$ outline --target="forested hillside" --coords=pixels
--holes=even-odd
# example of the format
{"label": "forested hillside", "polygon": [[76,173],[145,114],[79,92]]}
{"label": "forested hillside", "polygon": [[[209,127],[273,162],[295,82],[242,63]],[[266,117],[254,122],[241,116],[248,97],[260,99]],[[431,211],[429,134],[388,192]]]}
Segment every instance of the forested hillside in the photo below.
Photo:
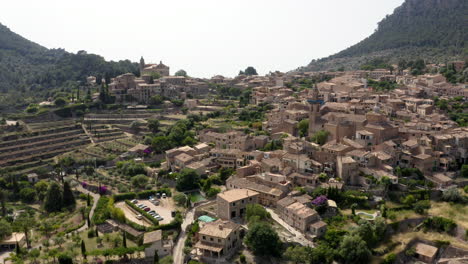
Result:
{"label": "forested hillside", "polygon": [[70,53],[62,49],[48,49],[30,41],[13,32],[0,23],[0,110],[5,110],[28,105],[30,103],[38,101],[53,95],[58,91],[66,91],[74,88],[79,85],[78,81],[84,84],[87,76],[92,75],[99,77],[104,77],[108,79],[117,75],[128,72],[132,72],[138,75],[139,71],[138,64],[133,63],[128,60],[116,62],[106,62],[103,57],[81,51],[76,54]]}
{"label": "forested hillside", "polygon": [[378,23],[378,27],[372,35],[353,46],[327,58],[312,61],[312,62],[301,70],[316,70],[345,68],[346,69],[354,69],[375,58],[383,58],[391,62],[397,62],[400,58],[411,59],[421,58],[435,62],[442,62],[453,59],[465,59],[468,53],[466,46],[468,39],[468,22],[467,18],[468,10],[468,0],[406,0],[401,6],[395,9],[393,14],[388,16]]}

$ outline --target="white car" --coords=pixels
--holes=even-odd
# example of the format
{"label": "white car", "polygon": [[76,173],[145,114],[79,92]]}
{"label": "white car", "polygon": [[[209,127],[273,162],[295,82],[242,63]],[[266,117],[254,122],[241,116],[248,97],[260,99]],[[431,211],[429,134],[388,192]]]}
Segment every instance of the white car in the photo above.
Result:
{"label": "white car", "polygon": [[140,214],[139,214],[135,216],[137,217],[136,218],[139,220],[140,220],[144,217]]}

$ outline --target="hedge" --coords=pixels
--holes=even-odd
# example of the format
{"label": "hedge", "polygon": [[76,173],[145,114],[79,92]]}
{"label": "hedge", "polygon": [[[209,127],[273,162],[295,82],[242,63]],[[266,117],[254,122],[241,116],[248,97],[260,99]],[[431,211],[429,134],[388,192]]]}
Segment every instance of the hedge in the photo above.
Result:
{"label": "hedge", "polygon": [[[159,222],[150,215],[145,211],[140,208],[139,208],[128,200],[125,200],[126,204],[133,208],[134,209],[142,215],[151,221],[155,226],[148,228],[148,231],[159,230],[161,230],[180,229],[183,220],[180,212],[177,212],[175,217],[174,218],[170,223],[166,224],[161,224],[160,226]],[[134,224],[133,222],[129,221],[130,222]],[[141,228],[141,226],[137,224],[136,225],[140,226]]]}
{"label": "hedge", "polygon": [[119,201],[128,200],[139,198],[137,199],[146,199],[150,197],[148,196],[154,195],[157,193],[167,193],[165,194],[169,197],[173,196],[171,191],[170,188],[161,188],[157,190],[147,190],[140,192],[137,193],[133,192],[118,194],[114,195],[113,197],[115,202]]}
{"label": "hedge", "polygon": [[125,200],[125,203],[131,207],[145,217],[149,220],[156,226],[160,225],[159,224],[159,221],[153,217],[145,211],[138,207],[134,204],[129,201],[130,200]]}

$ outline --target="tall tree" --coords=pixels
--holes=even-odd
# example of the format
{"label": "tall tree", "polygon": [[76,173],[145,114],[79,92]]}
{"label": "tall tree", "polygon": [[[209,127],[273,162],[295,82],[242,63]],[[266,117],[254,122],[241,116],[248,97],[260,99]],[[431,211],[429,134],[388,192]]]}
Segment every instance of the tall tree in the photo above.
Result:
{"label": "tall tree", "polygon": [[182,69],[178,71],[175,73],[175,76],[180,76],[187,77],[187,72],[184,70]]}
{"label": "tall tree", "polygon": [[6,191],[2,190],[0,190],[0,198],[1,208],[2,216],[5,217],[7,213],[6,204],[6,197],[7,199]]}
{"label": "tall tree", "polygon": [[4,219],[0,220],[0,240],[2,240],[7,237],[11,235],[12,233],[12,229],[11,224]]}
{"label": "tall tree", "polygon": [[56,212],[61,210],[63,205],[62,192],[60,187],[56,182],[52,182],[54,183],[51,183],[46,194],[44,205],[44,209],[48,212]]}
{"label": "tall tree", "polygon": [[281,242],[278,235],[274,229],[267,223],[260,222],[252,225],[247,233],[245,237],[245,242],[248,247],[257,255],[263,255],[278,256],[280,251],[281,246]]}
{"label": "tall tree", "polygon": [[24,233],[27,246],[27,249],[31,247],[29,236],[30,230],[34,227],[36,222],[35,223],[34,217],[30,217],[30,216],[25,214],[21,214],[13,223],[13,226],[16,231],[19,231]]}
{"label": "tall tree", "polygon": [[81,240],[81,252],[83,257],[86,258],[86,246],[84,240]]}
{"label": "tall tree", "polygon": [[258,75],[258,74],[255,68],[251,66],[250,66],[246,68],[244,72],[245,75]]}
{"label": "tall tree", "polygon": [[365,241],[361,237],[357,235],[346,235],[341,242],[338,251],[344,263],[354,264],[363,263],[367,263],[371,255],[371,253],[367,246]]}
{"label": "tall tree", "polygon": [[76,203],[75,198],[69,184],[69,182],[65,182],[64,184],[63,191],[63,205],[66,207],[71,207],[75,206]]}

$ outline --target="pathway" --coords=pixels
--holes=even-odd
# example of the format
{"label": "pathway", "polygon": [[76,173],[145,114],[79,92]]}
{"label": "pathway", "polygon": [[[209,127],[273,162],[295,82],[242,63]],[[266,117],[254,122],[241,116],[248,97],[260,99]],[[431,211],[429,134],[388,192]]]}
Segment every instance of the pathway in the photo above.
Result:
{"label": "pathway", "polygon": [[[98,201],[100,197],[100,195],[92,192],[82,187],[80,183],[76,186],[76,189],[82,193],[86,194],[90,193],[88,194],[93,197],[93,204],[89,213],[89,219],[92,219]],[[77,232],[81,232],[88,229],[88,221],[85,221],[85,224],[77,230]]]}
{"label": "pathway", "polygon": [[191,209],[186,213],[185,217],[181,226],[181,231],[179,235],[179,238],[173,250],[173,263],[176,264],[183,264],[184,256],[183,251],[184,245],[187,235],[185,231],[188,225],[192,223],[194,220],[194,214],[196,207]]}

